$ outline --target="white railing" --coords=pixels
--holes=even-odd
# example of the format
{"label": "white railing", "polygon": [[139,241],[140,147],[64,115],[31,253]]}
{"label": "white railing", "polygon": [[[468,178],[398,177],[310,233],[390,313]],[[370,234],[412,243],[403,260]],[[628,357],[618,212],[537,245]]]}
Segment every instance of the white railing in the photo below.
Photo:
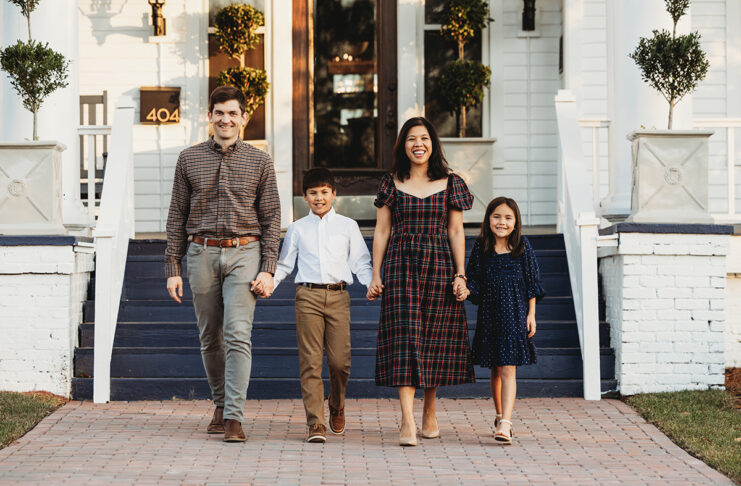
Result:
{"label": "white railing", "polygon": [[711,213],[716,221],[732,223],[737,222],[741,222],[741,214],[736,212],[736,207],[735,154],[735,128],[741,128],[741,118],[720,118],[714,119],[709,118],[705,119],[696,119],[692,121],[695,128],[726,128],[726,145],[727,158],[726,162],[727,172],[727,194],[728,208],[727,213]]}
{"label": "white railing", "polygon": [[[133,169],[133,136],[134,104],[132,98],[124,97],[119,100],[114,113],[108,159],[106,165],[98,219],[94,232],[96,255],[94,362],[93,399],[95,403],[104,403],[110,401],[110,367],[113,345],[128,249],[129,239],[134,237],[134,192]],[[94,166],[92,176],[94,181]]]}
{"label": "white railing", "polygon": [[580,127],[587,128],[591,128],[591,161],[592,173],[592,194],[593,208],[599,208],[601,199],[600,188],[600,129],[608,129],[610,125],[609,120],[601,119],[580,119],[578,122]]}
{"label": "white railing", "polygon": [[598,296],[597,244],[599,221],[595,214],[593,204],[588,193],[584,189],[589,183],[586,176],[587,170],[584,157],[575,97],[569,90],[560,90],[555,100],[561,152],[561,158],[559,166],[559,177],[561,189],[558,193],[558,221],[560,230],[564,236],[583,364],[583,390],[585,400],[600,400],[601,395]]}
{"label": "white railing", "polygon": [[104,154],[97,149],[103,146],[103,138],[111,135],[111,126],[107,125],[85,125],[77,127],[81,140],[80,150],[85,154],[85,163],[82,168],[86,176],[87,184],[87,208],[91,221],[95,221],[96,215],[96,170],[100,169],[104,169]]}

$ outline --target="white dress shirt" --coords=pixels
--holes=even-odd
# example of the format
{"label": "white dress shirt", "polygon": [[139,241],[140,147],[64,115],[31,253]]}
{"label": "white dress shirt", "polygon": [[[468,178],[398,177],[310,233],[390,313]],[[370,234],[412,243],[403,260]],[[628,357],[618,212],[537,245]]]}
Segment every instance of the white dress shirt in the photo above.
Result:
{"label": "white dress shirt", "polygon": [[298,257],[298,269],[295,279],[296,283],[335,284],[343,281],[350,285],[353,281],[352,273],[356,274],[359,281],[367,287],[372,280],[372,269],[369,251],[356,221],[336,213],[333,208],[321,218],[312,213],[294,222],[288,227],[274,277],[275,287],[292,272]]}

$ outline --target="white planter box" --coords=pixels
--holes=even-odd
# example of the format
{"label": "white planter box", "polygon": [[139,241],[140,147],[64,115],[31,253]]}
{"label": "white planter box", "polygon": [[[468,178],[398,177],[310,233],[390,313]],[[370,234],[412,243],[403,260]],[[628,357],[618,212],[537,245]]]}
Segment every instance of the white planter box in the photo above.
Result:
{"label": "white planter box", "polygon": [[67,147],[55,141],[32,141],[28,142],[0,142],[0,234],[8,235],[55,234],[65,234],[65,228],[62,223],[62,201],[61,152]]}
{"label": "white planter box", "polygon": [[444,154],[450,166],[466,183],[474,198],[472,209],[463,213],[464,222],[478,223],[482,221],[487,205],[493,197],[493,170],[495,166],[494,155],[494,145],[497,138],[441,138]]}
{"label": "white planter box", "polygon": [[626,221],[660,223],[714,223],[708,211],[708,139],[714,132],[707,130],[646,130],[631,132],[627,138],[632,142],[632,173],[631,214]]}

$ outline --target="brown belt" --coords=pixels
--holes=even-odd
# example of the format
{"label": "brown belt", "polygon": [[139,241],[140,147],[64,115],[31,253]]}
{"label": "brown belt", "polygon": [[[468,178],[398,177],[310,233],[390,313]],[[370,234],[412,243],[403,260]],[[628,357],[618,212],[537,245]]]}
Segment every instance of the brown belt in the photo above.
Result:
{"label": "brown belt", "polygon": [[347,286],[347,282],[342,282],[335,284],[327,284],[305,283],[299,283],[299,285],[313,289],[338,290],[345,290]]}
{"label": "brown belt", "polygon": [[250,243],[259,240],[259,236],[248,236],[236,237],[224,239],[195,236],[191,240],[197,244],[201,244],[205,246],[232,247],[236,247]]}

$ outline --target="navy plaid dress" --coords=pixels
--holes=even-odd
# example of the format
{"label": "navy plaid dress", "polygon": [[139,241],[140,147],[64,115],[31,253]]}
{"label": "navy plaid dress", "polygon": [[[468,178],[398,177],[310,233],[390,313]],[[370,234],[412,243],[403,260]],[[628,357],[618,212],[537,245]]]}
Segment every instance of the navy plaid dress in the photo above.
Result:
{"label": "navy plaid dress", "polygon": [[375,383],[381,386],[412,386],[424,388],[475,382],[474,373],[470,352],[466,320],[463,302],[455,301],[451,283],[455,270],[447,232],[448,208],[463,210],[471,209],[473,199],[464,181],[454,173],[449,176],[447,188],[423,199],[396,189],[391,175],[385,174],[381,181],[375,206],[388,206],[392,213],[392,231],[382,267],[384,287],[377,345]]}

